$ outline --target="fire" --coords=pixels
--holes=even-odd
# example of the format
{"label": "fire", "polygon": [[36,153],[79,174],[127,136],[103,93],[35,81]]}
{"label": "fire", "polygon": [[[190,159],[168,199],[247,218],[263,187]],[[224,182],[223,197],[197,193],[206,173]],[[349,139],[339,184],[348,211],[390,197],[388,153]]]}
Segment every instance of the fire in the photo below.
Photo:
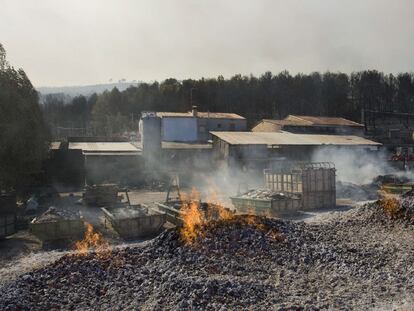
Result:
{"label": "fire", "polygon": [[200,198],[200,192],[193,188],[189,196],[183,193],[181,197],[182,202],[181,215],[183,222],[180,232],[182,240],[187,244],[193,244],[197,237],[203,236],[202,228],[205,224],[214,219],[220,219],[224,220],[229,219],[233,216],[232,212],[224,208],[218,201],[216,192],[212,191],[211,196],[208,200],[210,203],[202,206]]}
{"label": "fire", "polygon": [[[196,190],[194,188],[189,196],[183,194],[181,197],[182,200],[181,215],[183,223],[180,232],[181,238],[185,244],[194,245],[198,237],[203,237],[205,233],[206,225],[213,220],[231,223],[236,221],[248,226],[251,226],[263,231],[267,231],[266,226],[261,222],[260,222],[253,209],[246,215],[243,215],[243,219],[237,217],[235,213],[229,209],[224,207],[225,206],[219,199],[217,192],[214,188],[211,188],[207,198],[208,203],[202,204],[200,200],[200,193]],[[280,237],[278,233],[274,232],[268,232],[270,237],[277,239]]]}
{"label": "fire", "polygon": [[188,203],[184,203],[182,209],[181,207],[183,218],[183,225],[180,231],[183,240],[188,243],[191,244],[199,234],[199,229],[202,224],[206,221],[205,217],[199,207],[199,203],[195,201],[192,201]]}
{"label": "fire", "polygon": [[384,211],[389,217],[394,218],[398,216],[399,210],[399,202],[397,198],[387,193],[383,192],[381,194],[382,197],[380,201],[382,207]]}
{"label": "fire", "polygon": [[79,255],[86,255],[92,248],[100,258],[106,257],[111,254],[111,249],[109,243],[103,238],[101,233],[95,232],[93,226],[89,223],[85,222],[86,230],[85,234],[83,239],[75,243],[75,249]]}

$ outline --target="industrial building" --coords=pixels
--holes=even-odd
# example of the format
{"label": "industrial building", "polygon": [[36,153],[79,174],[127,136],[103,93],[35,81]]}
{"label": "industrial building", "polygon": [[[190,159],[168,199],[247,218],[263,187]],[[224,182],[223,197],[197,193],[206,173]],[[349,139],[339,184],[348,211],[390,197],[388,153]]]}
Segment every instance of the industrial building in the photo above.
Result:
{"label": "industrial building", "polygon": [[268,160],[274,158],[282,158],[294,160],[309,161],[317,148],[330,146],[334,147],[361,148],[373,150],[377,150],[381,144],[358,136],[350,135],[332,135],[310,134],[298,134],[280,131],[282,132],[211,132],[213,139],[213,152],[215,159],[224,161],[231,165],[235,164],[241,166],[251,165],[255,162],[261,162],[263,167],[266,168]]}
{"label": "industrial building", "polygon": [[364,127],[365,126],[356,122],[342,118],[336,117],[306,116],[296,115],[290,115],[281,120],[268,119],[264,119],[257,124],[252,129],[253,132],[276,132],[285,131],[293,133],[312,134],[327,134],[350,135],[354,135],[363,136]]}
{"label": "industrial building", "polygon": [[[192,111],[181,113],[183,112],[166,112],[144,113],[143,115],[147,117],[150,113],[151,115],[160,118],[161,134],[161,140],[171,142],[207,142],[211,137],[209,133],[211,131],[243,131],[247,130],[247,126],[246,119],[239,115],[232,113],[210,112],[199,112],[194,105]],[[143,127],[141,118],[140,123],[140,132],[142,133]]]}
{"label": "industrial building", "polygon": [[141,148],[129,142],[121,141],[95,141],[99,138],[69,138],[69,142],[54,142],[51,146],[51,154],[48,167],[49,174],[53,182],[65,186],[82,186],[86,183],[87,184],[110,182],[122,183],[137,182],[142,175],[143,162],[141,155]]}
{"label": "industrial building", "polygon": [[414,114],[410,113],[404,113],[384,111],[363,110],[362,117],[365,126],[366,136],[382,143],[387,151],[389,160],[391,165],[399,169],[406,170],[414,170]]}

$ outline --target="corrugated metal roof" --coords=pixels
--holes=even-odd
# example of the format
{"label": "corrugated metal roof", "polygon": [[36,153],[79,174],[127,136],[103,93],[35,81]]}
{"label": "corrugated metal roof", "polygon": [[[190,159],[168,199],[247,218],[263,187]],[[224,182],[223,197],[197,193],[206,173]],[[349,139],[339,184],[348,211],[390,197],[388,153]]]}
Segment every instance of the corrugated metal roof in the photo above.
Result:
{"label": "corrugated metal roof", "polygon": [[[221,119],[246,119],[238,114],[232,113],[210,112],[209,112],[197,112],[197,117],[200,118]],[[193,116],[192,112],[156,112],[157,116],[162,118],[163,117],[193,117]]]}
{"label": "corrugated metal roof", "polygon": [[173,142],[169,142],[163,141],[162,144],[162,149],[182,149],[180,150],[189,149],[193,149],[197,150],[198,149],[210,149],[212,148],[212,144],[208,143],[203,144],[201,143],[193,143]]}
{"label": "corrugated metal roof", "polygon": [[266,132],[209,132],[213,135],[233,145],[336,145],[341,146],[351,145],[370,146],[380,146],[381,144],[358,136],[344,135],[331,135],[309,134],[295,134],[287,132],[274,132],[270,133]]}
{"label": "corrugated metal roof", "polygon": [[343,118],[339,117],[335,117],[313,116],[291,115],[289,115],[282,121],[287,121],[296,122],[300,124],[300,125],[319,126],[317,125],[326,126],[344,126],[359,127],[363,127],[363,125],[359,123]]}
{"label": "corrugated metal roof", "polygon": [[81,149],[84,153],[97,152],[137,152],[141,150],[129,142],[69,142],[69,149]]}
{"label": "corrugated metal roof", "polygon": [[142,155],[142,152],[140,151],[136,151],[138,152],[83,152],[83,155],[88,156],[137,156]]}

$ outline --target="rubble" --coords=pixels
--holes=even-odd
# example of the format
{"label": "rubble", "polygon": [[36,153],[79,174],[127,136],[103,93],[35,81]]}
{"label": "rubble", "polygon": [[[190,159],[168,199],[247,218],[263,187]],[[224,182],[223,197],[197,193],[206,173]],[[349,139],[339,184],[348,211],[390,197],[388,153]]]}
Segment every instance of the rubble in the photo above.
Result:
{"label": "rubble", "polygon": [[380,186],[384,184],[404,184],[410,182],[410,180],[408,177],[404,176],[400,176],[392,174],[387,174],[389,175],[380,175],[375,178],[374,177],[373,183],[378,185]]}
{"label": "rubble", "polygon": [[0,310],[7,310],[97,310],[102,309],[133,310],[258,310],[373,309],[412,297],[414,290],[414,268],[411,255],[414,251],[413,228],[396,223],[392,229],[373,219],[374,206],[369,205],[336,215],[329,221],[311,224],[250,216],[238,216],[229,221],[221,220],[205,224],[199,230],[200,234],[192,244],[183,242],[179,229],[167,230],[155,239],[139,246],[114,249],[109,257],[101,258],[92,252],[83,256],[74,254],[65,256],[51,264],[21,276],[14,282],[0,288]]}
{"label": "rubble", "polygon": [[391,225],[396,223],[396,222],[407,225],[414,225],[414,197],[409,195],[403,196],[392,196],[388,195],[377,201],[372,203],[367,204],[361,208],[364,209],[365,215],[370,215],[370,219],[385,224]]}
{"label": "rubble", "polygon": [[242,198],[259,199],[271,200],[274,199],[284,199],[288,197],[291,198],[300,198],[300,194],[288,193],[273,191],[269,189],[253,189],[255,190],[251,190],[238,197]]}
{"label": "rubble", "polygon": [[81,217],[80,216],[78,211],[73,211],[65,209],[57,209],[56,207],[52,206],[50,208],[41,215],[33,220],[33,223],[45,223],[54,222],[62,220],[77,220]]}

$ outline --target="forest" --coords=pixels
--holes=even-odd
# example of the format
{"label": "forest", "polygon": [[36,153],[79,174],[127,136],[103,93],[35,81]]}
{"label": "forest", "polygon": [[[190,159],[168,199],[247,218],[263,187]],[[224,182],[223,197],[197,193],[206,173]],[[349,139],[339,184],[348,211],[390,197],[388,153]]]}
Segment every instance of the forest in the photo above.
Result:
{"label": "forest", "polygon": [[361,118],[361,109],[380,111],[395,111],[407,113],[414,113],[414,73],[386,74],[373,70],[348,73],[332,72],[291,75],[287,70],[276,74],[267,72],[259,76],[245,76],[238,74],[228,79],[221,77],[195,80],[191,79],[179,80],[171,78],[161,82],[143,83],[129,88],[121,92],[115,88],[98,95],[94,94],[89,97],[79,96],[72,98],[69,103],[65,103],[61,94],[50,94],[46,96],[43,104],[44,116],[52,131],[58,127],[84,128],[94,135],[116,135],[123,131],[136,129],[138,119],[142,111],[189,111],[192,105],[197,105],[199,111],[222,112],[233,112],[246,117],[250,126],[264,118],[283,118],[289,114],[335,116],[347,118],[359,122]]}

